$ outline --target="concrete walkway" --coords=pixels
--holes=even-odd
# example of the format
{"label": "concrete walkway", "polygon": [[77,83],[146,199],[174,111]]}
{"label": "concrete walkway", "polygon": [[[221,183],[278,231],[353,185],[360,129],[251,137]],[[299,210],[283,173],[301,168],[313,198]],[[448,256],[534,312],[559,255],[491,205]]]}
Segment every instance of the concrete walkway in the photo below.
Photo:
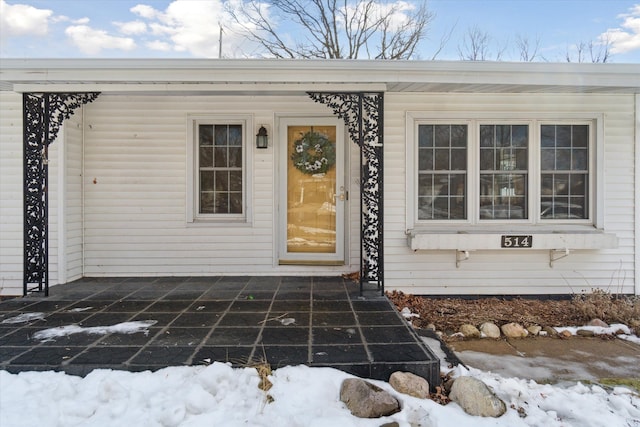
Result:
{"label": "concrete walkway", "polygon": [[494,340],[486,339],[468,340],[448,343],[448,345],[465,365],[487,371],[493,372],[505,377],[516,377],[530,379],[540,382],[559,382],[567,380],[589,380],[594,381],[604,378],[640,379],[640,345],[619,339],[611,339],[575,337],[567,339],[538,337],[516,340]]}

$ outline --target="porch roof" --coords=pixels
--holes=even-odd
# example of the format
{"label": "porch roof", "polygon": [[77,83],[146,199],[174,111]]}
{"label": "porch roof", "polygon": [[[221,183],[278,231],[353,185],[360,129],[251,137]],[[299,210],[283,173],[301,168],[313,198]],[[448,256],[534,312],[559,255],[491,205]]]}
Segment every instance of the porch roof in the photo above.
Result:
{"label": "porch roof", "polygon": [[475,93],[640,93],[640,64],[530,63],[459,61],[319,60],[245,59],[3,59],[0,65],[0,90],[23,92],[60,92],[97,91],[113,93],[303,93],[309,91],[368,91],[445,93],[452,92]]}

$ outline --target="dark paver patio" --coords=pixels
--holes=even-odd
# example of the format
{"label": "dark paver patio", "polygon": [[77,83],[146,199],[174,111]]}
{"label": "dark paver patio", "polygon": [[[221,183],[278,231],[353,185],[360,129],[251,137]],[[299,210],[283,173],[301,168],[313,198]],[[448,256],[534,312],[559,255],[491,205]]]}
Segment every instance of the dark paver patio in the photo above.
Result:
{"label": "dark paver patio", "polygon": [[[392,372],[399,370],[408,371],[424,377],[433,385],[439,383],[439,362],[387,299],[376,292],[367,292],[360,297],[359,284],[337,277],[225,277],[87,278],[51,287],[49,297],[33,296],[0,301],[0,368],[12,372],[43,370],[57,370],[82,376],[98,367],[133,371],[154,370],[169,366],[198,365],[221,361],[237,366],[247,366],[266,361],[274,368],[300,364],[318,367],[332,367],[363,377],[387,380]],[[47,340],[36,340],[33,334],[46,329],[69,325],[85,327],[112,326],[125,321],[156,321],[146,332],[94,334],[78,333]],[[13,323],[17,315],[42,312],[42,318]]]}

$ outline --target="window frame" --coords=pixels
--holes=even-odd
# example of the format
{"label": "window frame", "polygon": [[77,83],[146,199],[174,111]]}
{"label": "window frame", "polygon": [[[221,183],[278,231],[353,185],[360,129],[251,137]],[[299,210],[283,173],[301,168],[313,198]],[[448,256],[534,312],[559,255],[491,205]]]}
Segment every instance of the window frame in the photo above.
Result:
{"label": "window frame", "polygon": [[[503,229],[506,224],[516,229],[541,228],[554,230],[559,229],[588,227],[603,228],[604,220],[604,161],[596,161],[604,158],[603,140],[604,142],[603,115],[596,113],[561,113],[539,112],[518,113],[500,112],[465,112],[455,113],[418,111],[406,113],[406,128],[407,202],[406,207],[407,229],[446,229],[463,230],[467,228],[492,230],[496,226]],[[467,169],[467,220],[418,220],[418,151],[419,147],[418,134],[418,126],[425,125],[468,124]],[[479,211],[480,153],[480,125],[529,125],[527,204],[528,219],[480,219]],[[589,125],[588,166],[588,199],[587,203],[588,219],[544,219],[540,217],[541,177],[540,133],[543,125]]]}
{"label": "window frame", "polygon": [[[251,199],[250,195],[252,179],[250,167],[253,149],[252,139],[254,116],[246,114],[187,114],[187,169],[186,180],[187,184],[186,205],[186,223],[191,224],[203,223],[208,224],[249,223],[251,217]],[[199,140],[199,125],[240,125],[242,130],[242,213],[212,213],[204,214],[199,212],[200,196]]]}

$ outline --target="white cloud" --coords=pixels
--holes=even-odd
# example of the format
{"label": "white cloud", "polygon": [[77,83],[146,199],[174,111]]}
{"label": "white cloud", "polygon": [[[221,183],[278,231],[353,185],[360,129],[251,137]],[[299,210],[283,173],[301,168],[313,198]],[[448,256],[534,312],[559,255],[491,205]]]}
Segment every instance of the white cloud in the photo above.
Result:
{"label": "white cloud", "polygon": [[171,44],[159,40],[155,40],[146,43],[146,47],[152,50],[161,51],[166,52],[171,50]]}
{"label": "white cloud", "polygon": [[609,29],[599,36],[599,40],[604,43],[610,43],[611,49],[611,53],[626,53],[635,50],[640,49],[640,4],[636,4],[628,12],[617,17],[624,19],[619,28]]}
{"label": "white cloud", "polygon": [[151,34],[157,37],[157,40],[147,43],[147,47],[157,50],[183,52],[188,52],[195,57],[219,57],[218,51],[220,42],[220,24],[224,26],[223,41],[223,50],[224,56],[237,56],[241,54],[240,46],[247,41],[240,34],[232,29],[234,21],[225,10],[225,4],[230,2],[219,0],[173,0],[163,12],[147,5],[140,4],[130,9],[135,14],[149,21],[147,24]]}
{"label": "white cloud", "polygon": [[54,11],[47,9],[39,9],[29,5],[19,4],[9,5],[4,0],[0,0],[0,27],[3,38],[9,36],[22,36],[26,35],[37,36],[42,36],[47,35],[49,20]]}
{"label": "white cloud", "polygon": [[119,28],[119,30],[122,34],[129,35],[138,35],[143,34],[147,32],[147,26],[144,22],[135,20],[137,21],[123,22],[114,22],[114,25]]}
{"label": "white cloud", "polygon": [[69,26],[64,32],[71,40],[84,54],[95,55],[99,53],[104,49],[116,49],[128,51],[133,50],[136,46],[135,41],[131,38],[110,36],[106,31],[93,29],[85,25]]}

